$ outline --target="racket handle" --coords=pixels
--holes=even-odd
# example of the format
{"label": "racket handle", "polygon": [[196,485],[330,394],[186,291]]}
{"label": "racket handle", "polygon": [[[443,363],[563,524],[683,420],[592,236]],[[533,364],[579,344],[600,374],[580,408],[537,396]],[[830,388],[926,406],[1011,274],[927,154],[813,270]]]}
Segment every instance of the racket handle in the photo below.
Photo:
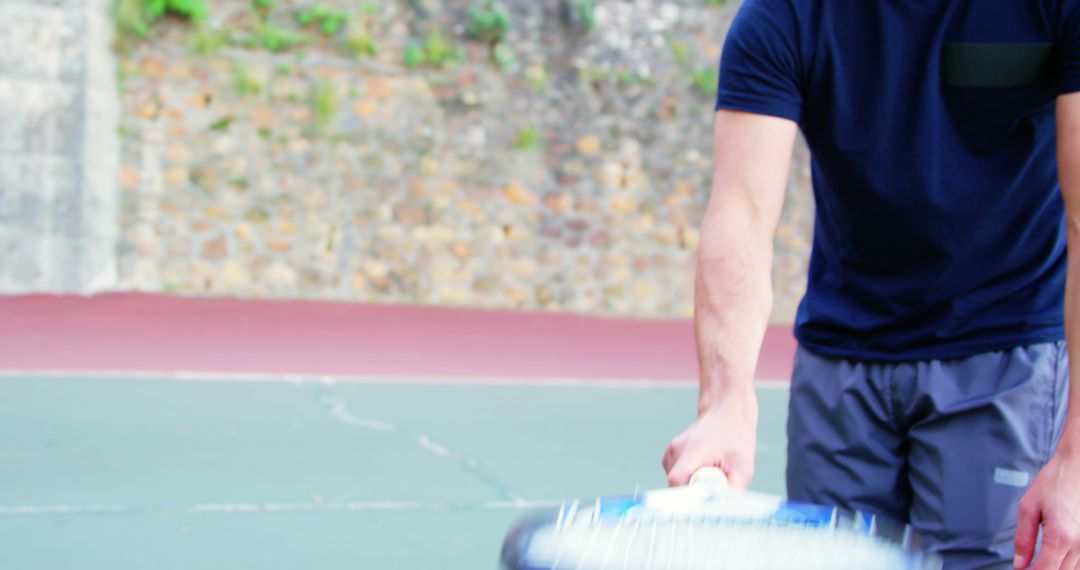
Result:
{"label": "racket handle", "polygon": [[696,471],[690,478],[690,485],[695,485],[710,486],[723,489],[727,489],[728,485],[728,479],[725,472],[721,469],[717,467],[705,467]]}

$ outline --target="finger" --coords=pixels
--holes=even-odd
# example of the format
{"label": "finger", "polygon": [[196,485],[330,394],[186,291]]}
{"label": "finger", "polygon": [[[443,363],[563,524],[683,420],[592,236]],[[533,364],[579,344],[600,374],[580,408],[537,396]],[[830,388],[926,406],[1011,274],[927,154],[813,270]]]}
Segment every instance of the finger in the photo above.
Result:
{"label": "finger", "polygon": [[1037,542],[1040,518],[1040,513],[1034,502],[1025,499],[1020,501],[1017,530],[1015,536],[1015,547],[1014,568],[1020,569],[1029,567],[1033,559]]}
{"label": "finger", "polygon": [[748,471],[732,468],[730,469],[724,469],[728,476],[730,487],[736,490],[743,491],[747,490],[753,477],[753,470]]}
{"label": "finger", "polygon": [[1069,550],[1064,559],[1060,567],[1064,570],[1075,570],[1080,564],[1080,551],[1078,551],[1074,548]]}
{"label": "finger", "polygon": [[1065,557],[1068,553],[1070,544],[1055,527],[1049,526],[1044,529],[1044,535],[1041,548],[1035,560],[1035,570],[1060,570]]}
{"label": "finger", "polygon": [[672,467],[675,463],[681,453],[683,446],[682,437],[675,437],[669,444],[662,458],[662,464],[666,472],[670,472]]}
{"label": "finger", "polygon": [[684,452],[679,457],[668,473],[668,481],[669,485],[674,487],[687,485],[694,472],[704,466],[696,454],[692,455]]}

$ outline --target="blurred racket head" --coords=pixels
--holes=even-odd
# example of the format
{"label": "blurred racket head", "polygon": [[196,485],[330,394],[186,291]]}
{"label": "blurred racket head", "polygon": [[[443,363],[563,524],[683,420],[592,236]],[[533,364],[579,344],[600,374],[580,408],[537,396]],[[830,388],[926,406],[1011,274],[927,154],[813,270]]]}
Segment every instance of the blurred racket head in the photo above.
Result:
{"label": "blurred racket head", "polygon": [[832,507],[794,502],[770,495],[729,492],[725,485],[707,483],[654,491],[635,496],[567,502],[557,511],[534,514],[520,521],[506,537],[502,551],[502,567],[509,570],[544,570],[567,569],[593,570],[718,569],[830,569],[923,570],[942,568],[940,559],[924,550],[921,539],[907,526],[894,524],[874,516]]}

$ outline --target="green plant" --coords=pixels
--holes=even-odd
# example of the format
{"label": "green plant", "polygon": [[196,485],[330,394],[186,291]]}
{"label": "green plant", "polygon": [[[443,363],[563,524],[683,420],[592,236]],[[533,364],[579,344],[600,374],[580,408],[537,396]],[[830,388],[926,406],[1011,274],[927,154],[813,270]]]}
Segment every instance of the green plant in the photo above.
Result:
{"label": "green plant", "polygon": [[711,6],[719,6],[727,4],[727,0],[707,0],[707,4]]}
{"label": "green plant", "polygon": [[119,0],[114,4],[113,15],[114,24],[118,34],[122,36],[133,36],[144,37],[148,34],[150,22],[148,22],[141,0]]}
{"label": "green plant", "polygon": [[455,44],[439,30],[428,33],[425,37],[423,46],[427,61],[433,65],[439,67],[443,67],[461,62],[465,56],[463,49]]}
{"label": "green plant", "polygon": [[229,33],[221,30],[217,30],[204,26],[199,26],[191,35],[188,42],[191,50],[198,55],[210,55],[216,53],[231,43],[232,39]]}
{"label": "green plant", "polygon": [[534,126],[530,126],[520,130],[514,143],[514,148],[520,150],[530,150],[539,147],[542,142],[542,135],[540,129]]}
{"label": "green plant", "polygon": [[351,22],[342,46],[349,53],[355,57],[374,57],[380,52],[375,39],[375,30],[378,23],[379,4],[373,0],[368,0],[360,4],[360,15]]}
{"label": "green plant", "polygon": [[415,68],[423,64],[429,64],[435,67],[444,68],[459,63],[465,59],[464,49],[454,44],[442,31],[436,29],[425,35],[421,42],[413,41],[406,45],[404,53],[404,63],[409,68]]}
{"label": "green plant", "polygon": [[267,11],[273,8],[277,0],[252,0],[252,3],[255,8],[262,10]]}
{"label": "green plant", "polygon": [[143,0],[143,4],[149,17],[153,21],[169,13],[188,18],[194,21],[203,21],[209,16],[209,6],[205,0]]}
{"label": "green plant", "polygon": [[538,64],[527,69],[525,76],[527,81],[532,89],[537,92],[542,92],[546,90],[548,83],[548,75],[546,69]]}
{"label": "green plant", "polygon": [[148,35],[152,25],[166,15],[174,15],[195,22],[202,22],[208,18],[210,10],[207,0],[116,0],[113,10],[113,19],[120,36],[144,38]]}
{"label": "green plant", "polygon": [[225,116],[210,124],[209,128],[213,131],[218,132],[223,132],[228,131],[234,117],[229,116]]}
{"label": "green plant", "polygon": [[345,48],[353,55],[357,57],[364,56],[372,57],[378,55],[379,51],[374,39],[369,35],[365,33],[357,33],[349,36],[345,42]]}
{"label": "green plant", "polygon": [[707,67],[691,72],[690,79],[692,85],[701,95],[711,98],[715,97],[718,89],[716,71],[709,67]]}
{"label": "green plant", "polygon": [[510,46],[504,43],[500,43],[491,48],[491,55],[492,61],[502,69],[507,70],[514,69],[517,65],[517,58]]}
{"label": "green plant", "polygon": [[262,24],[249,36],[241,41],[241,45],[249,47],[261,47],[269,51],[277,53],[305,43],[305,38],[297,32],[271,24]]}
{"label": "green plant", "polygon": [[617,76],[618,84],[623,87],[628,87],[646,85],[651,84],[651,79],[647,76],[636,72],[626,71],[622,71]]}
{"label": "green plant", "polygon": [[335,87],[332,83],[327,82],[320,85],[314,93],[313,108],[317,126],[321,129],[325,129],[330,123],[336,115],[338,111],[338,99]]}
{"label": "green plant", "polygon": [[670,48],[673,56],[677,64],[684,67],[690,63],[690,50],[689,46],[685,41],[679,40],[675,40],[670,43]]}
{"label": "green plant", "polygon": [[596,26],[596,0],[563,0],[562,8],[564,19],[570,24],[575,27],[588,30]]}
{"label": "green plant", "polygon": [[416,68],[426,62],[426,56],[422,44],[415,42],[410,42],[405,46],[404,53],[404,63],[407,68],[412,69]]}
{"label": "green plant", "polygon": [[467,35],[471,38],[493,44],[503,41],[506,37],[511,26],[510,14],[502,4],[493,0],[487,0],[481,3],[473,4],[467,11],[468,24],[466,30]]}
{"label": "green plant", "polygon": [[234,70],[234,83],[235,87],[240,94],[248,96],[259,95],[262,91],[263,85],[260,79],[248,69],[242,66],[237,66]]}
{"label": "green plant", "polygon": [[344,48],[355,57],[372,57],[378,55],[379,50],[371,33],[364,27],[361,27],[349,33],[343,44]]}
{"label": "green plant", "polygon": [[330,36],[334,35],[342,28],[349,18],[348,14],[319,5],[315,5],[297,13],[297,21],[303,26],[308,26],[315,25],[325,35]]}

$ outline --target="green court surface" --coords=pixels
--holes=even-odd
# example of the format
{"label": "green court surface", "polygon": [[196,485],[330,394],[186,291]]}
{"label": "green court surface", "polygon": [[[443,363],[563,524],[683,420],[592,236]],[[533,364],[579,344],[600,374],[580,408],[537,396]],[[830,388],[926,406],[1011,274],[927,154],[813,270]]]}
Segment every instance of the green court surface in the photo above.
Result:
{"label": "green court surface", "polygon": [[[667,441],[692,418],[697,391],[689,386],[429,383],[413,382],[378,383],[270,382],[87,377],[0,378],[0,568],[384,569],[495,569],[502,537],[514,519],[558,500],[628,492],[665,484],[659,460]],[[763,387],[756,489],[782,493],[786,390]]]}

